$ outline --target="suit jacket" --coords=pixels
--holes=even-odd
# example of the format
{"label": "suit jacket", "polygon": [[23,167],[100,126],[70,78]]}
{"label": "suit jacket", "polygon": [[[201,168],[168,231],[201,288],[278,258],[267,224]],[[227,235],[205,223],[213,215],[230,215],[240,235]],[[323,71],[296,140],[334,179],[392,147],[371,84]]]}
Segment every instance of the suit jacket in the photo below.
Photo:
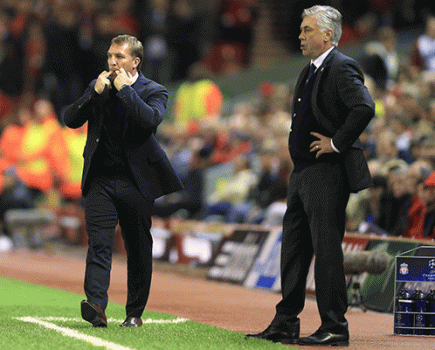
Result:
{"label": "suit jacket", "polygon": [[[124,128],[123,137],[124,147],[128,163],[135,181],[140,191],[148,200],[152,200],[163,195],[183,189],[182,184],[171,165],[164,151],[156,139],[155,133],[164,116],[168,94],[165,88],[153,81],[148,79],[140,72],[137,81],[130,86],[126,86],[116,93],[117,98],[120,98],[123,108],[119,109],[120,117],[125,118],[126,122]],[[89,170],[93,160],[93,156],[101,139],[103,120],[110,114],[109,91],[105,91],[100,95],[93,90],[97,80],[93,80],[81,98],[66,108],[63,117],[64,124],[71,128],[78,128],[88,121],[88,131],[86,144],[84,150],[84,165],[81,185],[83,195],[86,195],[90,181]]]}
{"label": "suit jacket", "polygon": [[[356,192],[370,186],[372,181],[359,137],[373,117],[375,105],[364,83],[363,73],[355,60],[346,56],[334,48],[328,55],[318,69],[312,90],[311,101],[313,114],[317,121],[327,132],[326,136],[331,137],[334,145],[343,155],[343,166],[348,182],[349,187],[352,192]],[[296,92],[301,88],[309,66],[306,66],[300,75],[296,85]]]}

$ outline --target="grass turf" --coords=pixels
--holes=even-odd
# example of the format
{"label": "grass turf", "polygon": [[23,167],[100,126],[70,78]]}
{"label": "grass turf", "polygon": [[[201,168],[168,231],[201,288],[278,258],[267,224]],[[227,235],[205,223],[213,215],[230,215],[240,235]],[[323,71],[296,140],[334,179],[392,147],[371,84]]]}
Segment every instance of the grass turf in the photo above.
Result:
{"label": "grass turf", "polygon": [[[94,328],[88,323],[80,319],[80,302],[85,296],[0,277],[0,349],[26,350],[30,349],[53,350],[79,349],[81,350],[103,348],[118,350],[144,349],[165,350],[202,349],[206,350],[233,349],[249,350],[254,349],[293,349],[281,344],[275,344],[267,341],[255,339],[243,340],[245,335],[190,321],[166,323],[157,320],[177,320],[175,316],[147,311],[143,315],[143,320],[147,322],[141,328],[122,328],[118,326],[125,317],[125,310],[123,305],[110,303],[106,310],[109,320],[107,328]],[[22,317],[32,317],[33,323],[22,321]]]}

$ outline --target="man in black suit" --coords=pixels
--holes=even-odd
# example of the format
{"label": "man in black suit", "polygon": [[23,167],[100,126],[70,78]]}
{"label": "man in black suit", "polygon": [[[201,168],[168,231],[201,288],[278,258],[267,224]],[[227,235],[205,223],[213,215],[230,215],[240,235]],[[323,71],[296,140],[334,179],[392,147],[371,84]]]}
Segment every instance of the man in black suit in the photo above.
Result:
{"label": "man in black suit", "polygon": [[[314,6],[303,11],[300,38],[303,55],[311,58],[311,63],[302,72],[297,82],[293,103],[292,125],[289,140],[289,147],[294,167],[289,183],[286,212],[283,221],[281,264],[282,299],[276,306],[276,314],[269,327],[261,333],[246,335],[276,342],[305,345],[336,345],[347,346],[349,342],[348,324],[345,315],[348,305],[343,260],[342,241],[345,230],[345,209],[351,192],[356,192],[371,185],[371,178],[359,139],[360,135],[374,115],[374,104],[364,83],[362,71],[354,60],[340,53],[336,47],[341,35],[341,14],[334,8],[327,6]],[[304,307],[307,275],[313,255],[315,255],[315,279],[317,304],[322,324],[315,333],[307,337],[299,338],[300,325],[298,316]]]}
{"label": "man in black suit", "polygon": [[108,301],[107,291],[109,287],[113,245],[115,230],[119,221],[127,254],[127,277],[128,293],[126,307],[126,320],[120,325],[126,327],[142,325],[141,316],[148,300],[152,270],[152,260],[151,213],[154,200],[158,197],[182,189],[182,185],[163,150],[156,140],[155,133],[164,116],[168,94],[164,87],[144,77],[140,70],[143,56],[143,46],[134,36],[121,35],[112,39],[111,45],[108,51],[108,71],[103,71],[96,80],[92,81],[82,97],[65,109],[63,118],[65,125],[71,128],[77,128],[88,122],[87,140],[84,151],[84,165],[82,181],[82,192],[85,199],[85,215],[89,246],[87,255],[84,288],[87,299],[81,302],[81,316],[95,327],[107,327],[105,312]]}

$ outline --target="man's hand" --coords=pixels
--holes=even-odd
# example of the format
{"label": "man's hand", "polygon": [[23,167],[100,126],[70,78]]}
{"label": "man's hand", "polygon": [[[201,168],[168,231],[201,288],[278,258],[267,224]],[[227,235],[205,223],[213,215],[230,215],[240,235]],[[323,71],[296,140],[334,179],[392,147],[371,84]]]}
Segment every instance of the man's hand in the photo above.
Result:
{"label": "man's hand", "polygon": [[100,94],[103,92],[106,86],[110,88],[111,86],[111,81],[110,83],[109,77],[111,74],[111,72],[103,71],[98,77],[97,81],[94,88],[97,93]]}
{"label": "man's hand", "polygon": [[319,158],[321,154],[328,153],[333,153],[334,151],[331,144],[331,138],[327,137],[315,132],[311,132],[310,134],[315,137],[319,139],[320,140],[313,141],[310,145],[310,152],[317,152],[316,154],[316,158]]}
{"label": "man's hand", "polygon": [[122,69],[116,71],[116,79],[115,77],[114,82],[115,88],[119,91],[122,87],[124,85],[131,85],[132,80],[132,76],[131,73],[127,72],[126,72],[124,68],[120,68]]}

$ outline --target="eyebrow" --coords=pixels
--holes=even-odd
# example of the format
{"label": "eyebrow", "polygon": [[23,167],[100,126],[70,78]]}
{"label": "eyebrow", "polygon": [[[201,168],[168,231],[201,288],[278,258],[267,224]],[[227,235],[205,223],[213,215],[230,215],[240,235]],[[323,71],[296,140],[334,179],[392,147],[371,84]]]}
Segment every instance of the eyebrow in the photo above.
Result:
{"label": "eyebrow", "polygon": [[312,27],[308,25],[304,25],[306,26],[301,26],[300,29],[301,31],[305,29],[312,29]]}
{"label": "eyebrow", "polygon": [[114,53],[108,52],[107,55],[109,56],[113,56],[113,55],[115,56],[124,57],[125,55],[121,53]]}

